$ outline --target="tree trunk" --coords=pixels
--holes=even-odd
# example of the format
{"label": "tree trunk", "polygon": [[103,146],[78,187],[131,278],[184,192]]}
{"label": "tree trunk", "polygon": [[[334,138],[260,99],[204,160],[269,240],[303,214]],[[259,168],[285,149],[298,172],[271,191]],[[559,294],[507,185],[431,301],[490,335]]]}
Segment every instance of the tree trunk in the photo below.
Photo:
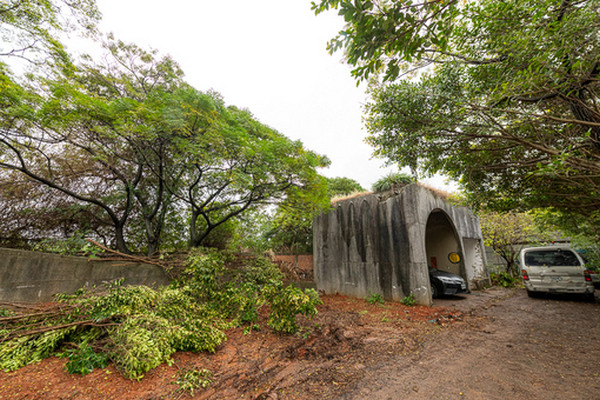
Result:
{"label": "tree trunk", "polygon": [[131,254],[131,252],[128,248],[128,247],[124,238],[124,232],[123,225],[119,224],[115,224],[115,238],[117,250],[122,253],[127,254]]}

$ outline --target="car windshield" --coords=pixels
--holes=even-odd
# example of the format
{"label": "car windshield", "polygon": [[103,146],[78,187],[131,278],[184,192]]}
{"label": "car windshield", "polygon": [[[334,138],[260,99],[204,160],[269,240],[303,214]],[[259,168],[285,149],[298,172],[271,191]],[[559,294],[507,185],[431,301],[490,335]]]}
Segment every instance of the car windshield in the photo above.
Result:
{"label": "car windshield", "polygon": [[529,266],[581,266],[579,260],[573,252],[569,250],[562,250],[558,249],[556,250],[548,250],[530,251],[525,254],[525,264]]}

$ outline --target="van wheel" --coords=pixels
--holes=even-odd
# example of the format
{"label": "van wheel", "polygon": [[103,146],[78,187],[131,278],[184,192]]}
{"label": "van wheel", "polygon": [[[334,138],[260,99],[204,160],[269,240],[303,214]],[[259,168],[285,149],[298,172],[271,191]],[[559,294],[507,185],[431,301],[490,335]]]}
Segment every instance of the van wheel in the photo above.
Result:
{"label": "van wheel", "polygon": [[589,302],[595,303],[596,301],[594,292],[590,293],[585,295],[585,300]]}

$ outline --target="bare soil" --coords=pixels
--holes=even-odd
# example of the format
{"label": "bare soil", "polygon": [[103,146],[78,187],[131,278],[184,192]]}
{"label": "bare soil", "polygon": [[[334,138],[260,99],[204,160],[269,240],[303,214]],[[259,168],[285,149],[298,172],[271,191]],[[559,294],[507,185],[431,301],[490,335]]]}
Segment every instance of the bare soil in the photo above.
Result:
{"label": "bare soil", "polygon": [[[170,399],[376,399],[600,399],[600,304],[564,296],[529,299],[523,289],[495,289],[439,300],[432,307],[409,307],[396,303],[370,305],[364,300],[338,296],[324,296],[316,318],[303,320],[300,335],[278,335],[271,332],[263,321],[263,330],[244,335],[242,328],[228,331],[228,339],[215,354],[177,353],[172,366],[164,365],[150,372],[139,382],[123,379],[112,365],[84,376],[70,375],[64,371],[65,360],[54,357],[10,373],[0,372],[0,399],[141,399],[149,400]],[[193,394],[180,391],[176,381],[179,373],[193,368],[210,370],[213,374],[209,388],[195,390]]]}

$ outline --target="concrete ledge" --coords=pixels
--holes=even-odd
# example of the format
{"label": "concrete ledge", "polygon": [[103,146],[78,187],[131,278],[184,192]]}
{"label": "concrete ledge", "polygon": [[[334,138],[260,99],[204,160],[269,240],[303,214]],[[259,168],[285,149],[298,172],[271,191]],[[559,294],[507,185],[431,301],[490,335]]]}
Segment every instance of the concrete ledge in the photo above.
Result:
{"label": "concrete ledge", "polygon": [[126,284],[135,285],[159,286],[169,284],[170,280],[164,270],[157,266],[139,263],[127,263],[125,266],[123,261],[113,261],[91,260],[87,258],[21,250],[0,248],[0,301],[21,302],[43,302],[52,300],[54,295],[61,293],[73,293],[80,288],[100,285],[107,281],[124,278]]}

